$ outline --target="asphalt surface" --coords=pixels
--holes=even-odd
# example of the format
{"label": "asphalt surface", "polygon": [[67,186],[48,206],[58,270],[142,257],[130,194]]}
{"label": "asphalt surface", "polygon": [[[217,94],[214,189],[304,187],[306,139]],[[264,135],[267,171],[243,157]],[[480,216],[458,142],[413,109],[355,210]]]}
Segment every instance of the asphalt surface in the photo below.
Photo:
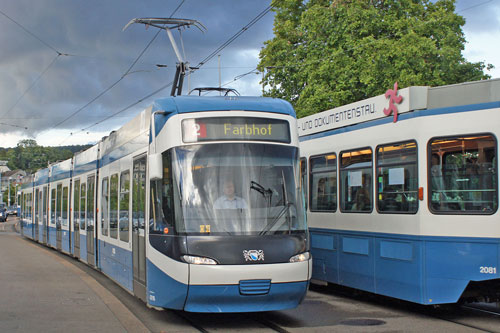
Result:
{"label": "asphalt surface", "polygon": [[52,250],[44,248],[35,243],[22,238],[13,229],[12,216],[7,223],[1,223],[0,228],[0,332],[128,332],[145,332],[149,331],[117,298],[90,276],[57,254]]}
{"label": "asphalt surface", "polygon": [[[293,310],[243,314],[195,314],[169,310],[159,311],[150,308],[101,273],[75,259],[22,237],[14,229],[17,218],[10,218],[7,223],[0,223],[0,332],[283,332],[464,332],[497,331],[495,327],[500,327],[500,319],[488,318],[491,329],[478,329],[481,325],[453,322],[454,318],[439,318],[421,311],[419,307],[375,297],[357,296],[346,296],[329,288],[312,287],[302,305]],[[485,318],[472,318],[485,324]]]}

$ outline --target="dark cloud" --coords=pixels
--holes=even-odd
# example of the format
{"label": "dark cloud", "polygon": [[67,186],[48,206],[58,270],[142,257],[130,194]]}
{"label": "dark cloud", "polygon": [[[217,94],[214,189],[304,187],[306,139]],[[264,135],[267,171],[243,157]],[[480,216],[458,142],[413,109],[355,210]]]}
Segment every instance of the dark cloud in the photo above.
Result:
{"label": "dark cloud", "polygon": [[[30,127],[28,131],[21,132],[16,127],[0,126],[1,132],[34,137],[49,130],[88,103],[120,78],[157,32],[154,28],[146,29],[141,25],[133,25],[123,32],[122,28],[134,17],[169,17],[182,0],[153,0],[143,1],[121,0],[93,0],[79,1],[57,0],[3,0],[0,6],[0,10],[38,36],[42,41],[37,40],[1,14],[0,17],[0,122]],[[123,109],[172,81],[177,60],[166,35],[163,31],[126,77],[104,95],[56,129],[76,133]],[[195,66],[270,5],[270,0],[185,0],[173,17],[199,20],[208,30],[204,33],[195,28],[184,30],[182,34],[187,61]],[[222,84],[239,90],[242,95],[261,95],[260,76],[252,73],[234,81],[236,77],[252,71],[258,63],[257,55],[264,42],[273,37],[273,13],[270,12],[221,52]],[[465,30],[468,39],[475,34],[499,30],[500,1],[460,0],[456,4],[457,12],[466,18]],[[217,86],[219,82],[218,57],[214,58],[186,80],[184,92],[198,86]],[[105,122],[93,127],[88,131],[108,131],[121,125],[157,98],[170,95],[169,87],[156,95],[136,105]],[[60,56],[43,76],[13,108],[16,102],[57,55],[53,49],[72,56]],[[158,69],[155,64],[167,64],[167,68]],[[179,33],[173,32],[179,43]]]}
{"label": "dark cloud", "polygon": [[[24,134],[34,137],[70,116],[108,88],[121,77],[157,32],[154,28],[146,29],[141,25],[133,25],[123,32],[122,28],[132,19],[138,17],[168,17],[182,1],[152,0],[148,1],[98,0],[77,1],[57,0],[3,0],[0,10],[40,38],[36,39],[6,17],[0,16],[0,121],[30,127]],[[69,132],[79,131],[133,104],[147,95],[172,81],[177,60],[166,35],[163,31],[126,77],[104,95],[58,127]],[[186,0],[173,17],[197,19],[208,29],[204,34],[194,27],[181,32],[187,60],[196,65],[266,8],[270,1],[218,1]],[[272,38],[273,15],[269,13],[221,53],[222,83],[232,81],[234,77],[254,69],[258,61],[255,57],[265,41]],[[189,79],[190,87],[219,85],[218,61],[216,56]],[[91,130],[108,130],[119,126],[157,98],[169,95],[170,87]],[[231,83],[245,95],[260,94],[259,77],[253,74]],[[41,78],[33,84],[57,55],[55,50],[72,56],[60,56]],[[10,132],[19,134],[19,128],[2,126],[2,133]],[[158,69],[155,64],[166,64],[168,68]],[[180,46],[179,34],[176,30],[174,34]],[[31,85],[29,90],[19,102],[15,104]],[[188,89],[186,80],[184,91]]]}

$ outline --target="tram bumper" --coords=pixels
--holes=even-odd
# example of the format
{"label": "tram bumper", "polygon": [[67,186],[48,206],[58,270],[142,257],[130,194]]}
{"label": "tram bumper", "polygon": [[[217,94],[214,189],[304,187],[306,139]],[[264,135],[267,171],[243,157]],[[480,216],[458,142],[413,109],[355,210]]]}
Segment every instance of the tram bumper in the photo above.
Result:
{"label": "tram bumper", "polygon": [[184,310],[191,312],[253,312],[283,310],[297,307],[305,296],[309,283],[311,267],[311,259],[303,262],[291,263],[244,265],[190,265],[190,281]]}

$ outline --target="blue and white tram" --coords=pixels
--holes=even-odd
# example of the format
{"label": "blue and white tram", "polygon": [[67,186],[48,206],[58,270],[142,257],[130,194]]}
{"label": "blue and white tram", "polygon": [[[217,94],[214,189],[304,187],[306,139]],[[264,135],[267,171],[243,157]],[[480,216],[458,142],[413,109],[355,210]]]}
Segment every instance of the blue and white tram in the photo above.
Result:
{"label": "blue and white tram", "polygon": [[498,209],[498,138],[500,134],[500,79],[439,87],[412,87],[400,90],[392,89],[383,95],[299,119],[299,131],[303,180],[308,182],[308,222],[310,227],[313,262],[312,282],[333,283],[422,304],[454,303],[460,300],[500,299],[500,213]]}
{"label": "blue and white tram", "polygon": [[49,241],[49,234],[48,210],[48,200],[49,190],[48,186],[49,182],[49,176],[50,172],[49,168],[45,168],[37,171],[34,175],[34,198],[33,202],[34,206],[33,210],[35,227],[35,240],[41,243],[47,244]]}
{"label": "blue and white tram", "polygon": [[[309,283],[312,265],[299,167],[298,139],[295,112],[289,103],[277,99],[234,97],[194,97],[178,96],[159,100],[121,128],[101,140],[97,145],[73,158],[71,201],[73,225],[71,253],[99,269],[127,290],[145,301],[149,306],[197,312],[241,312],[278,310],[296,307],[304,297]],[[88,259],[88,245],[95,245],[95,259]],[[50,189],[57,189],[57,182],[49,178]],[[93,232],[89,232],[89,215],[93,225]],[[87,225],[81,226],[84,218]],[[87,251],[82,250],[85,243]]]}
{"label": "blue and white tram", "polygon": [[24,177],[20,188],[21,188],[20,204],[21,206],[21,231],[22,235],[31,239],[35,239],[34,230],[35,232],[35,227],[33,221],[33,185],[34,175],[29,175]]}
{"label": "blue and white tram", "polygon": [[289,104],[281,100],[258,98],[221,98],[177,97],[157,101],[153,108],[153,127],[151,135],[148,191],[151,195],[151,205],[149,211],[149,240],[146,251],[147,257],[148,301],[155,306],[176,308],[199,312],[234,312],[278,310],[297,306],[305,294],[308,286],[310,261],[308,239],[300,182],[300,175],[295,113]]}
{"label": "blue and white tram", "polygon": [[71,222],[70,222],[72,254],[76,257],[92,266],[97,267],[96,244],[96,231],[94,227],[96,223],[96,200],[97,178],[99,154],[99,143],[82,152],[76,153],[73,158],[72,180],[71,203]]}
{"label": "blue and white tram", "polygon": [[[65,253],[70,253],[70,241],[69,218],[69,193],[72,169],[72,158],[52,165],[49,167],[50,173],[50,184],[48,196],[48,215],[49,219],[48,228],[48,239],[47,244],[52,247],[57,249]],[[42,194],[42,201],[43,199],[43,192]]]}

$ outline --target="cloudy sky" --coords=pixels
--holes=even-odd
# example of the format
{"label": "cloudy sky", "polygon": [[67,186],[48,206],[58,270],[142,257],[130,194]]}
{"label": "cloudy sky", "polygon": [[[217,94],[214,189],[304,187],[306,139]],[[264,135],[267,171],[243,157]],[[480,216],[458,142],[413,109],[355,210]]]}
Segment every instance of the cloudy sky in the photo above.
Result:
{"label": "cloudy sky", "polygon": [[[195,87],[219,85],[219,53],[221,84],[239,90],[241,95],[261,95],[260,76],[254,71],[258,63],[258,54],[265,41],[272,38],[273,12],[260,17],[270,4],[268,0],[154,0],[143,1],[123,0],[0,0],[0,147],[14,147],[20,139],[35,139],[40,145],[49,146],[92,143],[125,123],[156,98],[169,95],[171,87],[167,87],[154,95],[149,95],[170,84],[174,75],[176,58],[166,34],[162,32],[153,40],[157,30],[137,24],[122,32],[126,23],[136,17],[171,17],[196,19],[208,29],[204,33],[193,27],[182,31],[182,45],[178,31],[173,32],[180,48],[184,47],[185,58],[195,67],[253,20],[259,18],[252,26],[185,80],[183,92]],[[463,28],[468,42],[463,55],[470,61],[483,61],[498,67],[488,73],[494,78],[500,78],[500,0],[458,0],[456,7],[458,13],[466,18],[466,24]],[[168,65],[159,69],[156,64]]]}

